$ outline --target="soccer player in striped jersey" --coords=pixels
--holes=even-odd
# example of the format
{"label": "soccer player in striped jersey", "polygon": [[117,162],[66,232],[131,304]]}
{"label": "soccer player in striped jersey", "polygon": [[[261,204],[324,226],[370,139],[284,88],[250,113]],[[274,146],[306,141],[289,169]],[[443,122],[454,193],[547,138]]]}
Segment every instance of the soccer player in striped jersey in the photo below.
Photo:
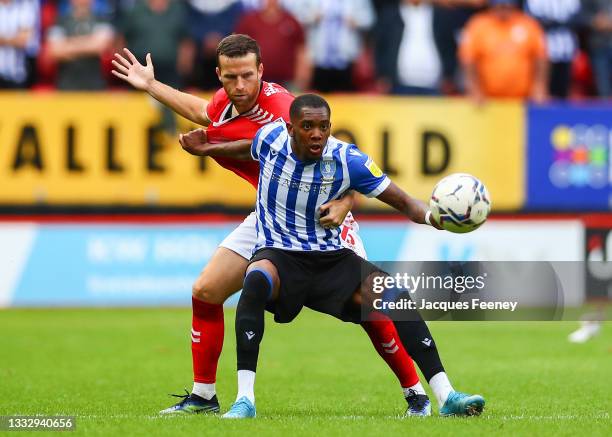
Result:
{"label": "soccer player in striped jersey", "polygon": [[[208,128],[197,132],[203,142],[209,142],[221,149],[224,142],[253,137],[260,127],[278,118],[288,121],[289,107],[294,98],[285,89],[275,84],[262,81],[263,67],[257,42],[245,35],[232,35],[222,40],[217,50],[217,74],[223,86],[210,101],[176,90],[156,80],[151,56],[147,55],[145,65],[140,64],[134,55],[126,48],[123,55],[115,54],[113,74],[138,89],[143,90],[184,117]],[[191,339],[194,379],[193,391],[176,404],[162,411],[163,414],[216,412],[220,409],[215,386],[217,365],[223,345],[224,330],[223,303],[228,297],[241,289],[248,262],[256,242],[255,213],[251,213],[221,244],[193,286]],[[422,400],[424,393],[410,357],[402,345],[392,322],[384,317],[373,321],[367,321],[361,324],[378,352],[397,376],[409,405],[407,414],[421,415],[426,412]],[[322,220],[324,224],[336,227],[341,225],[343,246],[366,256],[357,232],[357,226],[349,212],[353,201],[348,197],[333,201],[324,206],[328,213]],[[260,165],[256,162],[248,162],[219,154],[213,158],[221,165],[249,182],[257,189]]]}
{"label": "soccer player in striped jersey", "polygon": [[[374,277],[384,274],[374,265],[342,246],[339,229],[322,226],[319,221],[321,206],[353,189],[369,197],[376,197],[406,215],[414,222],[439,227],[424,204],[411,198],[389,179],[372,160],[355,146],[330,137],[330,108],[325,100],[315,94],[306,94],[295,99],[290,108],[291,123],[287,125],[282,121],[271,123],[259,130],[250,148],[252,158],[260,163],[260,181],[257,194],[257,244],[248,268],[237,310],[236,323],[238,390],[236,401],[224,418],[255,418],[254,384],[260,344],[264,333],[264,312],[266,308],[274,312],[276,322],[288,323],[296,317],[304,306],[348,322],[362,323],[362,308],[367,308],[366,321],[384,316],[366,304],[374,298],[372,283]],[[451,390],[441,404],[440,415],[479,415],[484,407],[484,398],[479,395],[469,395]],[[427,327],[415,310],[409,322],[393,321],[403,343],[414,341],[415,324]],[[430,353],[428,359],[442,368],[437,353]],[[244,145],[238,144],[234,149],[244,151]]]}

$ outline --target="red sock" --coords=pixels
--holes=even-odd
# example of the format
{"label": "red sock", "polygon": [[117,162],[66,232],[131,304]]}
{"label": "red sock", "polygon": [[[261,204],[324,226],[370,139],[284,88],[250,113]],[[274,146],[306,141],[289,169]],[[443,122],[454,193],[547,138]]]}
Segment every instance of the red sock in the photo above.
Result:
{"label": "red sock", "polygon": [[379,354],[396,375],[402,387],[404,388],[413,386],[419,382],[419,377],[417,373],[412,359],[401,342],[393,321],[381,313],[373,312],[370,317],[370,320],[362,322],[361,325],[369,336],[374,346]]}
{"label": "red sock", "polygon": [[192,308],[193,314],[192,321],[191,338],[194,379],[194,382],[213,384],[216,380],[216,376],[217,366],[223,345],[224,333],[224,328],[223,305],[207,303],[196,299],[192,297]]}

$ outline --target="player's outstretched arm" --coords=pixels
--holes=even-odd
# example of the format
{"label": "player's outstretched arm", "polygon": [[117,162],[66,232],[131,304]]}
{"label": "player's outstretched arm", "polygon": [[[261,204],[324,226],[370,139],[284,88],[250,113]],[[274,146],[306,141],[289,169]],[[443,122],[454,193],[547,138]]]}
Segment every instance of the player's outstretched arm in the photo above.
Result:
{"label": "player's outstretched arm", "polygon": [[426,204],[419,200],[412,198],[394,183],[392,181],[389,186],[380,194],[376,198],[389,205],[410,218],[413,222],[421,224],[430,224],[437,229],[441,229],[440,225],[429,215],[429,219],[430,223],[427,223],[426,218],[427,213],[429,210]]}
{"label": "player's outstretched arm", "polygon": [[253,160],[250,154],[251,144],[251,140],[248,139],[222,143],[212,144],[207,142],[206,130],[199,128],[179,136],[179,142],[185,151],[191,154],[199,156],[224,157],[234,158],[238,160]]}
{"label": "player's outstretched arm", "polygon": [[170,107],[173,111],[191,121],[201,125],[208,126],[210,123],[205,111],[208,101],[204,99],[182,92],[171,87],[156,80],[154,74],[154,68],[150,52],[146,56],[146,65],[142,65],[132,53],[127,48],[123,48],[125,57],[119,53],[115,53],[115,59],[112,61],[114,68],[112,72],[115,76],[125,81],[137,89],[145,91],[154,98],[166,106]]}

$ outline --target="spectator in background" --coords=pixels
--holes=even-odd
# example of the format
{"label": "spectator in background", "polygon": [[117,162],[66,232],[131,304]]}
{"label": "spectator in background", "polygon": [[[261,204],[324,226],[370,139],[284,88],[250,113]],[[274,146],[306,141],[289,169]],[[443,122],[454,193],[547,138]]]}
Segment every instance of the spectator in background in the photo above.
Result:
{"label": "spectator in background", "polygon": [[12,89],[26,87],[28,79],[28,69],[27,56],[33,40],[37,35],[37,27],[39,23],[39,6],[37,0],[0,0],[0,89]]}
{"label": "spectator in background", "polygon": [[434,12],[433,25],[434,37],[441,61],[442,69],[441,90],[443,94],[452,95],[460,93],[463,88],[463,81],[461,77],[461,71],[457,57],[458,45],[461,33],[465,25],[470,18],[487,4],[487,0],[434,0]]}
{"label": "spectator in background", "polygon": [[607,98],[612,97],[612,1],[608,0],[584,0],[584,9],[587,25],[590,30],[589,43],[592,64],[598,95]]}
{"label": "spectator in background", "polygon": [[375,29],[375,56],[378,78],[381,91],[395,94],[412,95],[438,95],[442,69],[441,60],[434,39],[434,11],[432,3],[421,0],[402,0],[400,4],[387,6],[381,10]]}
{"label": "spectator in background", "polygon": [[216,73],[216,48],[222,38],[232,33],[243,11],[241,0],[189,0],[188,27],[192,38],[196,44],[196,58],[193,85],[205,89],[218,89],[219,82]]}
{"label": "spectator in background", "polygon": [[354,63],[363,50],[363,32],[367,31],[374,23],[374,13],[370,0],[296,0],[292,3],[291,10],[306,28],[309,57],[312,61],[313,65],[312,81],[311,86],[320,92],[351,91],[355,89],[352,78]]}
{"label": "spectator in background", "polygon": [[536,19],[545,30],[550,71],[549,92],[552,97],[567,98],[571,87],[572,63],[578,50],[578,40],[576,31],[581,15],[581,5],[580,0],[527,0],[525,4],[525,11]]}
{"label": "spectator in background", "polygon": [[48,34],[48,48],[50,57],[58,63],[57,88],[61,90],[103,90],[106,86],[101,65],[101,55],[111,47],[114,34],[112,26],[103,18],[93,13],[92,8],[92,0],[71,0],[71,8],[66,15],[60,17],[57,24],[50,28]]}
{"label": "spectator in background", "polygon": [[289,89],[304,90],[308,85],[308,74],[310,69],[306,52],[304,31],[300,23],[288,12],[281,7],[279,0],[263,0],[263,9],[251,12],[242,17],[235,29],[235,33],[246,34],[255,39],[259,43],[263,59],[265,63],[265,70],[264,74],[266,81],[278,83]]}
{"label": "spectator in background", "polygon": [[194,53],[194,49],[185,25],[186,19],[186,7],[182,1],[168,0],[140,0],[130,9],[122,12],[119,26],[120,34],[119,46],[128,47],[137,58],[143,62],[147,53],[151,54],[155,67],[155,75],[161,81],[173,87],[178,88],[183,84],[182,78],[188,77],[192,72]]}
{"label": "spectator in background", "polygon": [[460,60],[465,71],[467,91],[476,102],[481,103],[485,97],[508,98],[530,98],[537,102],[544,102],[547,97],[548,64],[544,32],[536,21],[521,11],[514,0],[490,0],[490,9],[477,14],[470,19],[462,36],[460,47]]}

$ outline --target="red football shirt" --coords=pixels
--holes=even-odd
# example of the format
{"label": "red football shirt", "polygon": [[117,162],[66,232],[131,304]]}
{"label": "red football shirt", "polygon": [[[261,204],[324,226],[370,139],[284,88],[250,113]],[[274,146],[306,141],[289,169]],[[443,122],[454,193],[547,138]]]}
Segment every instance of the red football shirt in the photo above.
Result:
{"label": "red football shirt", "polygon": [[[245,113],[236,116],[232,116],[233,105],[223,88],[217,91],[212,99],[206,107],[206,113],[211,123],[207,129],[207,138],[210,143],[219,143],[244,139],[252,139],[262,126],[279,118],[289,121],[289,109],[294,97],[285,89],[275,83],[262,82],[260,92],[254,107]],[[243,161],[225,157],[213,157],[218,164],[225,168],[234,172],[257,188],[259,172],[259,163],[255,161]]]}

